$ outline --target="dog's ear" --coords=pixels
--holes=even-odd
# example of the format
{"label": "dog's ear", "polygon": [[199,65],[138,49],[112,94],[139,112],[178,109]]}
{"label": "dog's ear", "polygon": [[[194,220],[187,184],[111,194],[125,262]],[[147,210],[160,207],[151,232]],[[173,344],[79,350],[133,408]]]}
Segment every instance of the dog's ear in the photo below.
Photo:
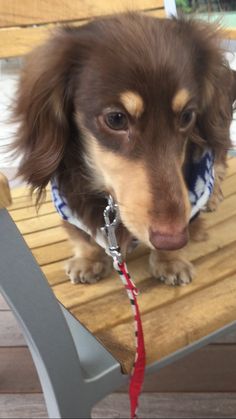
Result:
{"label": "dog's ear", "polygon": [[23,156],[20,165],[18,174],[24,178],[29,184],[41,194],[51,177],[57,169],[63,156],[66,145],[71,135],[74,126],[73,115],[73,94],[75,78],[73,73],[78,70],[79,54],[78,36],[68,29],[62,29],[57,33],[46,43],[35,50],[27,57],[21,77],[16,98],[16,103],[14,111],[15,119],[20,123],[13,149],[14,153]]}
{"label": "dog's ear", "polygon": [[214,151],[216,159],[221,161],[224,157],[231,145],[229,128],[232,118],[232,109],[236,94],[235,89],[235,79],[233,70],[230,69],[228,62],[225,57],[225,53],[222,47],[222,32],[217,26],[196,22],[192,22],[195,33],[195,64],[196,78],[198,82],[200,108],[197,123],[197,129],[200,136]]}

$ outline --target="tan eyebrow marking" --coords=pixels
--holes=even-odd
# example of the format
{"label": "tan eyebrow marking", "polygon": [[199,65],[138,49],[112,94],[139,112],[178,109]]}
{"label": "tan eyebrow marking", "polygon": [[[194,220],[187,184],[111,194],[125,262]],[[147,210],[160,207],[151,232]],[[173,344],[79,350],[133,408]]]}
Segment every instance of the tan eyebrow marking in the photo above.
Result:
{"label": "tan eyebrow marking", "polygon": [[183,88],[184,89],[180,89],[175,95],[172,101],[172,108],[174,112],[179,112],[183,109],[190,97],[189,91],[187,89]]}
{"label": "tan eyebrow marking", "polygon": [[139,94],[135,92],[129,91],[125,91],[120,95],[120,99],[122,103],[126,109],[131,115],[135,117],[139,117],[143,112],[144,108],[144,104],[143,100]]}

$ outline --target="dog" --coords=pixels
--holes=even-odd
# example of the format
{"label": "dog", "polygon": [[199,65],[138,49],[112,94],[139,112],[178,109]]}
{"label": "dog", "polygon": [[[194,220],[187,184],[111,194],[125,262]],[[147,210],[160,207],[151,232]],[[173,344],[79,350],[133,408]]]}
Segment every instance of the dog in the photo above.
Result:
{"label": "dog", "polygon": [[71,214],[79,220],[79,227],[65,218],[63,222],[74,248],[74,257],[68,261],[67,272],[72,282],[93,283],[109,274],[112,260],[94,240],[103,223],[103,211],[107,204],[106,196],[110,194],[119,205],[121,221],[117,235],[124,256],[132,245],[134,238],[150,248],[150,270],[152,275],[170,285],[184,285],[191,282],[194,272],[193,265],[187,260],[188,241],[204,239],[205,232],[199,212],[191,217],[192,207],[186,177],[191,168],[190,162],[201,162],[202,156],[209,154],[214,166],[214,188],[205,207],[214,211],[222,197],[220,184],[225,175],[227,150],[231,147],[229,131],[232,115],[232,105],[236,96],[235,74],[230,68],[222,51],[220,30],[216,27],[199,21],[180,19],[160,19],[134,12],[128,12],[94,20],[80,27],[63,27],[53,34],[49,40],[27,56],[16,97],[15,116],[20,123],[13,147],[15,154],[23,154],[18,172],[37,193],[39,203],[48,182],[55,181],[54,187],[67,204]]}

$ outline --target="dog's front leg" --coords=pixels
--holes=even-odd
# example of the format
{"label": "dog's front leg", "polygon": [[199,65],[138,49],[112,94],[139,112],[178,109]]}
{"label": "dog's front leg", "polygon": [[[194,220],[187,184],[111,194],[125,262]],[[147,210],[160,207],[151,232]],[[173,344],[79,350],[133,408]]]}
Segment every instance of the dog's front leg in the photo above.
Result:
{"label": "dog's front leg", "polygon": [[165,284],[174,286],[177,285],[185,285],[190,283],[194,275],[194,269],[192,264],[187,260],[186,256],[186,252],[183,248],[179,250],[171,251],[155,250],[151,251],[149,262],[150,262],[150,266],[151,272],[154,277],[159,279],[165,283]]}
{"label": "dog's front leg", "polygon": [[[156,278],[158,278],[164,282],[168,285],[185,285],[191,283],[193,278],[195,274],[194,266],[188,259],[188,249],[189,243],[183,248],[175,251],[155,250],[151,251],[150,258],[150,267],[152,275]],[[206,241],[208,237],[205,224],[205,220],[200,216],[199,216],[190,223],[189,228],[189,236],[191,241],[196,242]]]}
{"label": "dog's front leg", "polygon": [[74,226],[64,221],[64,227],[65,227],[74,248],[74,257],[68,260],[66,264],[66,272],[70,279],[73,284],[79,283],[94,283],[106,276],[110,273],[112,267],[112,263],[111,259],[99,245],[87,234],[81,230]]}

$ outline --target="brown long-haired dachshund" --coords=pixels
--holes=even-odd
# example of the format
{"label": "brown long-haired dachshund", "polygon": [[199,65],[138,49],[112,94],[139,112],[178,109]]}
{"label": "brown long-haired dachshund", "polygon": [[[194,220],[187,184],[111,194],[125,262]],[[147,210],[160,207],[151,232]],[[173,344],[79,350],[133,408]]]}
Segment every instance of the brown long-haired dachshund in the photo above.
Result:
{"label": "brown long-haired dachshund", "polygon": [[24,155],[18,173],[37,191],[40,199],[47,184],[52,181],[56,199],[62,199],[62,206],[67,206],[63,214],[64,224],[75,247],[75,255],[68,263],[67,270],[72,282],[93,282],[107,275],[111,267],[110,258],[95,240],[103,223],[103,211],[106,205],[106,195],[111,194],[119,206],[121,220],[118,237],[124,255],[131,246],[134,238],[151,248],[150,261],[151,274],[171,285],[189,283],[193,275],[192,265],[187,260],[187,241],[200,237],[202,229],[199,214],[203,206],[214,210],[221,197],[220,182],[224,176],[227,150],[230,146],[229,130],[232,114],[232,105],[236,95],[235,76],[224,57],[219,30],[204,23],[180,19],[158,19],[136,13],[125,13],[95,20],[78,28],[65,27],[60,29],[43,45],[32,52],[27,58],[20,82],[16,101],[15,114],[20,125],[14,145],[15,152]]}

